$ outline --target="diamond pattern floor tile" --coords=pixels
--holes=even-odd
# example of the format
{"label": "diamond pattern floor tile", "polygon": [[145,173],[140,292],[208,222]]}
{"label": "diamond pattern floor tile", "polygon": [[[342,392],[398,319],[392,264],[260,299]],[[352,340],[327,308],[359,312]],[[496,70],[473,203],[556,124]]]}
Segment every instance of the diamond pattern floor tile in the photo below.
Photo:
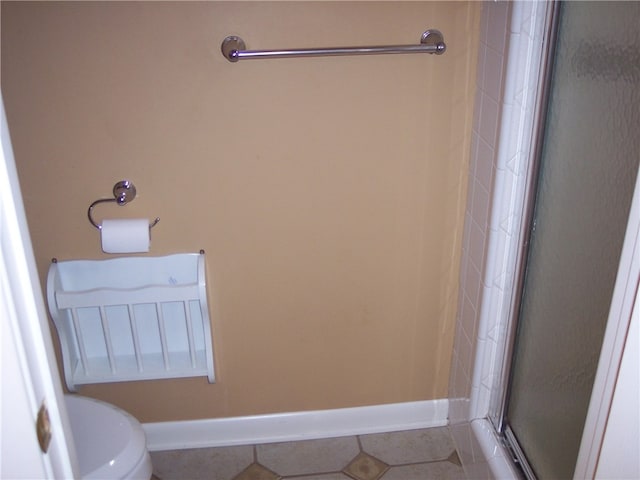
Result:
{"label": "diamond pattern floor tile", "polygon": [[360,436],[363,451],[381,460],[390,465],[397,465],[445,460],[456,450],[447,427],[442,427],[399,432],[394,432]]}
{"label": "diamond pattern floor tile", "polygon": [[253,462],[253,446],[235,446],[231,447],[204,448],[169,451],[156,451],[150,453],[154,473],[160,480],[210,480],[212,471],[216,472],[215,480],[231,480]]}
{"label": "diamond pattern floor tile", "polygon": [[435,479],[440,480],[463,480],[466,478],[462,467],[453,464],[449,462],[433,462],[429,463],[425,463],[401,466],[391,467],[381,480]]}
{"label": "diamond pattern floor tile", "polygon": [[379,480],[388,468],[388,465],[381,461],[371,456],[361,452],[343,471],[357,480]]}
{"label": "diamond pattern floor tile", "polygon": [[256,446],[258,462],[281,476],[290,476],[319,473],[339,472],[360,452],[356,437],[343,437],[341,438],[324,439],[261,445]]}
{"label": "diamond pattern floor tile", "polygon": [[246,469],[232,480],[279,480],[280,477],[264,467],[258,464],[253,463]]}
{"label": "diamond pattern floor tile", "polygon": [[447,427],[398,432],[250,446],[224,447],[169,451],[151,452],[154,474],[153,480],[187,479],[192,480],[380,480],[422,480],[427,479],[450,480],[465,480],[465,475]]}
{"label": "diamond pattern floor tile", "polygon": [[324,474],[308,476],[298,477],[286,477],[286,480],[353,480],[346,475],[342,473],[331,473],[329,474]]}
{"label": "diamond pattern floor tile", "polygon": [[462,463],[458,454],[455,450],[447,459],[448,462],[452,463],[457,466],[462,467]]}

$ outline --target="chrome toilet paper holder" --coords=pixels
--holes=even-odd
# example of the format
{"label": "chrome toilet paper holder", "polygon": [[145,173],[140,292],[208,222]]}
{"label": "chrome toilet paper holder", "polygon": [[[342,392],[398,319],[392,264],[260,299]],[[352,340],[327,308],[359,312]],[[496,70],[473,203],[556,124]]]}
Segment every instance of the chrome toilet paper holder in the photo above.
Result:
{"label": "chrome toilet paper holder", "polygon": [[[89,220],[92,225],[100,231],[103,227],[95,222],[92,216],[94,207],[100,203],[114,202],[118,205],[123,206],[135,199],[136,193],[136,188],[134,184],[127,180],[123,180],[116,183],[113,188],[113,194],[114,198],[104,198],[93,201],[88,209],[87,214]],[[161,219],[157,216],[154,221],[149,226],[150,229],[154,227]]]}

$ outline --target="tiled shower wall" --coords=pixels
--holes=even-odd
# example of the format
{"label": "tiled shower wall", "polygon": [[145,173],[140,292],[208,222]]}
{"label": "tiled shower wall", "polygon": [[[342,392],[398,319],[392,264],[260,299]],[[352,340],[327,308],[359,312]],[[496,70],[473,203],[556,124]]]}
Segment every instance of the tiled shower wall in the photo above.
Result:
{"label": "tiled shower wall", "polygon": [[482,11],[474,121],[465,225],[460,281],[460,290],[449,397],[450,401],[450,423],[455,424],[470,420],[469,407],[472,385],[474,362],[477,345],[484,273],[488,240],[490,212],[497,161],[498,132],[503,84],[510,6],[507,2],[484,2]]}

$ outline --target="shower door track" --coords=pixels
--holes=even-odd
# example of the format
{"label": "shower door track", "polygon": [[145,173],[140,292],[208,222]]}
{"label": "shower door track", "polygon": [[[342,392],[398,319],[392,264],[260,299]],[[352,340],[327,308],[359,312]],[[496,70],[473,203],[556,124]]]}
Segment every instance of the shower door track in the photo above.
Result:
{"label": "shower door track", "polygon": [[520,470],[525,477],[530,480],[534,480],[537,478],[520,446],[518,441],[510,427],[507,424],[502,432],[504,445],[511,456],[511,459]]}

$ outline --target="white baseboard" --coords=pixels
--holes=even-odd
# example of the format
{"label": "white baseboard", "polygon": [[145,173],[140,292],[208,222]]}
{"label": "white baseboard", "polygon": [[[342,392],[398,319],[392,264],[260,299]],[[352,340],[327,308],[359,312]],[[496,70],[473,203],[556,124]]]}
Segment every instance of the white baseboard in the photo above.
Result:
{"label": "white baseboard", "polygon": [[447,424],[448,410],[448,399],[433,400],[327,410],[213,419],[170,422],[148,423],[143,425],[147,438],[148,450],[153,451],[255,444],[316,439],[444,426]]}

